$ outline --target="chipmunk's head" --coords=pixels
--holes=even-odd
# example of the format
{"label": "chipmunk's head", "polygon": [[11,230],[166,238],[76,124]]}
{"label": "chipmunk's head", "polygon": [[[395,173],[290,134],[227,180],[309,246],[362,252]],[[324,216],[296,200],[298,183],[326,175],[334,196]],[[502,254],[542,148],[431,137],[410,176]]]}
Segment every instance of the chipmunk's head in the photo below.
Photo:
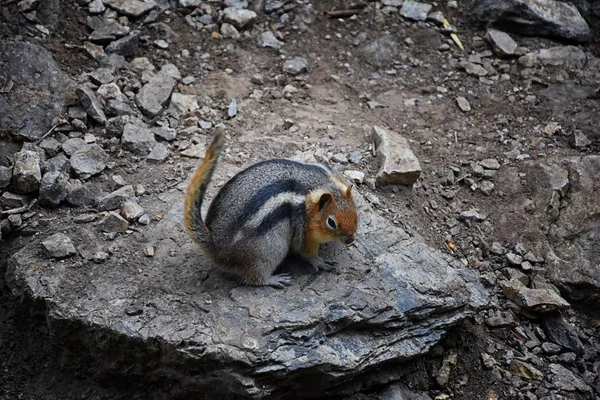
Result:
{"label": "chipmunk's head", "polygon": [[352,194],[352,185],[344,185],[338,193],[337,192],[320,190],[311,194],[313,199],[316,210],[316,221],[320,238],[320,242],[325,242],[338,240],[346,244],[350,244],[354,242],[354,236],[357,230],[357,224],[358,218]]}

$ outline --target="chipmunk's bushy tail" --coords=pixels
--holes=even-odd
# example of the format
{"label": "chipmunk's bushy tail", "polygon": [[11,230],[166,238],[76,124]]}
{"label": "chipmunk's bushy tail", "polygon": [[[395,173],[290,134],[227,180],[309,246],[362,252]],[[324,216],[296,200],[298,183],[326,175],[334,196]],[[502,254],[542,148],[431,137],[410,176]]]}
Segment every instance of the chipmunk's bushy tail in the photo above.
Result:
{"label": "chipmunk's bushy tail", "polygon": [[201,207],[206,190],[215,169],[219,157],[222,151],[224,142],[224,136],[223,132],[218,132],[212,141],[206,152],[204,159],[194,174],[189,184],[185,198],[184,207],[184,225],[193,240],[201,246],[205,250],[209,250],[211,241],[211,235],[201,215]]}

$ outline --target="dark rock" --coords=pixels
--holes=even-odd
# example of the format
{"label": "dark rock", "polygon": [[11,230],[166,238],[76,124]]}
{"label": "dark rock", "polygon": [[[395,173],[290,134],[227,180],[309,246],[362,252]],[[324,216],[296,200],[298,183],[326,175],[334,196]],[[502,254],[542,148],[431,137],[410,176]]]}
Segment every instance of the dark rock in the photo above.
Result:
{"label": "dark rock", "polygon": [[[94,365],[94,373],[127,379],[134,367],[140,382],[151,381],[159,373],[165,379],[177,376],[169,387],[183,397],[192,397],[200,390],[210,392],[217,386],[223,398],[253,397],[260,398],[284,396],[301,387],[303,397],[341,396],[349,385],[366,389],[398,378],[398,366],[425,354],[445,336],[448,329],[488,303],[487,295],[478,282],[475,273],[399,228],[369,207],[357,191],[355,198],[361,215],[369,215],[370,224],[361,224],[358,233],[361,245],[347,250],[333,243],[322,249],[323,256],[338,261],[340,270],[335,276],[328,273],[308,274],[301,269],[292,269],[293,283],[283,292],[270,288],[240,286],[225,275],[213,270],[181,229],[181,192],[164,192],[161,221],[144,228],[144,241],[156,249],[154,257],[143,257],[139,235],[118,237],[119,247],[132,253],[132,264],[124,265],[122,257],[112,256],[102,264],[90,263],[84,268],[65,268],[40,258],[35,243],[22,247],[7,260],[6,281],[14,294],[36,299],[45,309],[49,334],[66,350],[64,362],[73,362],[84,357]],[[73,224],[71,236],[90,235],[85,225]],[[112,213],[115,226],[122,231],[127,221]],[[143,304],[143,313],[131,312],[132,304]],[[97,237],[88,241],[103,243],[101,233],[93,232]],[[104,230],[115,231],[105,221]],[[260,363],[247,362],[259,359]]]}
{"label": "dark rock", "polygon": [[[105,112],[107,116],[111,117],[125,115],[136,115],[136,112],[130,105],[123,101],[115,99],[109,100],[105,109]],[[120,136],[123,127],[121,127],[119,135]],[[107,127],[109,122],[107,121]]]}
{"label": "dark rock", "polygon": [[107,53],[116,53],[123,56],[128,57],[134,56],[137,54],[139,46],[139,41],[140,31],[133,31],[126,36],[110,43],[105,49]]}
{"label": "dark rock", "polygon": [[86,178],[101,172],[106,168],[108,160],[108,156],[100,146],[96,144],[92,144],[90,145],[85,145],[74,153],[71,157],[71,166],[74,172],[77,176],[85,179]]}
{"label": "dark rock", "polygon": [[75,99],[73,95],[74,83],[61,71],[49,52],[42,47],[35,44],[2,39],[0,43],[0,82],[11,85],[11,89],[0,96],[0,131],[14,131],[30,140],[35,140],[40,138],[52,127],[54,119],[58,117],[67,105],[73,103]]}
{"label": "dark rock", "polygon": [[0,166],[0,189],[2,189],[10,185],[10,184],[12,180],[13,172],[13,168],[9,167]]}
{"label": "dark rock", "polygon": [[90,73],[89,75],[92,82],[97,85],[101,85],[115,81],[114,80],[113,70],[107,68],[98,68]]}
{"label": "dark rock", "polygon": [[30,202],[30,198],[24,195],[8,192],[2,193],[1,202],[3,209],[12,209],[19,208],[25,206]]}
{"label": "dark rock", "polygon": [[109,211],[119,209],[125,202],[129,201],[135,197],[135,193],[132,185],[126,185],[116,190],[109,194],[97,199],[97,206],[99,211]]}
{"label": "dark rock", "polygon": [[569,392],[577,391],[584,392],[588,392],[591,396],[592,389],[580,378],[573,373],[573,372],[559,364],[550,364],[549,369],[553,375],[551,378],[551,382],[559,389]]}
{"label": "dark rock", "polygon": [[97,184],[89,182],[76,187],[72,187],[67,196],[66,199],[69,204],[76,206],[84,207],[88,207],[95,206],[97,198],[103,193],[101,189]]}
{"label": "dark rock", "polygon": [[566,2],[550,0],[542,2],[534,0],[483,0],[476,12],[479,19],[488,23],[499,26],[509,31],[535,36],[546,35],[582,42],[588,41],[592,35],[589,27],[574,5]]}
{"label": "dark rock", "polygon": [[559,315],[545,317],[542,321],[542,326],[547,337],[551,341],[580,355],[584,354],[585,349],[573,325],[565,321],[563,317]]}
{"label": "dark rock", "polygon": [[549,312],[566,309],[570,307],[569,303],[558,294],[551,290],[547,289],[531,289],[526,287],[523,283],[518,280],[510,280],[512,281],[502,283],[502,287],[504,295],[517,304],[529,310],[539,312]]}
{"label": "dark rock", "polygon": [[82,105],[86,110],[89,116],[96,121],[102,125],[106,125],[106,117],[103,111],[102,105],[92,90],[88,86],[82,85],[76,89],[76,93]]}
{"label": "dark rock", "polygon": [[562,349],[559,345],[549,342],[543,342],[541,346],[543,351],[547,354],[552,355],[560,353]]}
{"label": "dark rock", "polygon": [[103,232],[109,233],[112,232],[123,233],[127,231],[129,227],[129,223],[122,217],[117,213],[113,211],[109,211],[97,224],[98,228]]}
{"label": "dark rock", "polygon": [[23,150],[14,154],[13,181],[13,187],[16,192],[24,194],[38,192],[39,187],[42,176],[41,175],[40,157],[37,152],[29,150]]}
{"label": "dark rock", "polygon": [[68,181],[68,176],[59,171],[46,173],[42,178],[39,191],[39,201],[41,206],[48,207],[57,207],[62,201],[66,199],[70,189],[70,185]]}
{"label": "dark rock", "polygon": [[102,26],[94,30],[90,35],[88,39],[92,42],[97,44],[106,45],[113,41],[126,35],[130,32],[130,28],[122,25],[115,21],[110,20],[102,24]]}
{"label": "dark rock", "polygon": [[76,254],[75,248],[71,240],[68,236],[63,233],[57,233],[42,241],[42,245],[50,257],[57,259],[61,259],[70,257]]}
{"label": "dark rock", "polygon": [[60,151],[61,149],[61,143],[52,137],[48,137],[44,139],[39,143],[39,147],[43,149],[48,156],[49,157],[53,157],[57,155]]}
{"label": "dark rock", "polygon": [[71,138],[67,139],[63,144],[62,142],[62,148],[65,154],[69,155],[67,156],[72,156],[76,151],[87,145],[87,143],[82,139],[78,137],[74,137],[76,138]]}

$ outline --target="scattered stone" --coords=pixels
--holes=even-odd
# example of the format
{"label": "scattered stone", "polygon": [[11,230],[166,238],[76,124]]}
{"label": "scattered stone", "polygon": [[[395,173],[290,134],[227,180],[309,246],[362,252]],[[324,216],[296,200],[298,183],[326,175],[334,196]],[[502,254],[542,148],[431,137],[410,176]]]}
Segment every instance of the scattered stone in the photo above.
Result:
{"label": "scattered stone", "polygon": [[[105,111],[106,115],[110,117],[126,115],[136,115],[136,113],[130,105],[123,101],[115,99],[110,99],[107,104]],[[107,120],[107,126],[108,126],[110,120]]]}
{"label": "scattered stone", "polygon": [[155,136],[156,137],[162,139],[166,141],[172,141],[176,139],[177,137],[177,132],[173,129],[171,129],[167,127],[152,127],[151,130]]}
{"label": "scattered stone", "polygon": [[481,182],[479,188],[484,195],[489,196],[491,195],[495,187],[494,183],[491,182],[486,180],[486,181]]}
{"label": "scattered stone", "polygon": [[353,170],[344,170],[344,175],[351,181],[356,184],[362,184],[364,180],[365,174],[364,172]]}
{"label": "scattered stone", "polygon": [[285,6],[286,2],[285,0],[266,0],[264,11],[268,14],[277,11],[281,9]]}
{"label": "scattered stone", "polygon": [[296,57],[290,60],[286,60],[283,65],[283,71],[287,73],[292,75],[296,75],[308,72],[308,61],[304,58],[300,57]]}
{"label": "scattered stone", "polygon": [[114,76],[111,69],[105,68],[98,68],[90,73],[89,76],[92,82],[97,85],[100,85],[108,83],[113,82],[114,78]]}
{"label": "scattered stone", "polygon": [[456,353],[452,353],[445,356],[442,362],[442,364],[436,375],[435,379],[439,386],[444,387],[448,384],[452,367],[456,365],[458,360],[458,357]]}
{"label": "scattered stone", "polygon": [[145,256],[150,257],[154,257],[155,253],[155,250],[153,246],[147,246],[144,248],[144,252]]}
{"label": "scattered stone", "polygon": [[488,72],[483,66],[474,63],[468,62],[464,62],[460,64],[463,69],[470,75],[481,77],[487,76]]}
{"label": "scattered stone", "polygon": [[169,43],[165,40],[163,39],[159,39],[154,41],[155,46],[161,49],[166,49],[169,47]]}
{"label": "scattered stone", "polygon": [[90,207],[96,205],[96,199],[101,196],[103,192],[99,186],[94,183],[89,182],[78,186],[72,187],[66,198],[67,202],[72,205],[82,207]]}
{"label": "scattered stone", "polygon": [[125,125],[121,139],[121,143],[124,150],[131,151],[132,153],[144,156],[148,155],[156,145],[157,143],[154,137],[154,133],[145,126],[138,125],[131,123]]}
{"label": "scattered stone", "polygon": [[554,291],[547,289],[531,289],[526,287],[523,283],[518,280],[512,280],[501,284],[505,296],[520,306],[532,311],[541,312],[551,312],[565,309],[570,307],[569,303]]}
{"label": "scattered stone", "polygon": [[106,54],[103,47],[95,44],[88,41],[86,41],[83,46],[86,51],[91,57],[97,61],[99,61],[105,57],[106,57]]}
{"label": "scattered stone", "polygon": [[24,194],[38,192],[39,187],[42,176],[41,177],[40,157],[37,152],[29,150],[22,150],[14,154],[13,179],[13,187],[16,192]]}
{"label": "scattered stone", "polygon": [[137,202],[132,200],[126,200],[121,207],[121,214],[125,219],[129,221],[133,221],[139,219],[143,214],[144,216],[145,211],[141,205]]}
{"label": "scattered stone", "polygon": [[3,192],[1,199],[1,203],[4,209],[11,209],[20,208],[25,206],[29,204],[30,198],[24,195],[8,192]]}
{"label": "scattered stone", "polygon": [[108,156],[100,146],[96,144],[86,144],[74,153],[71,157],[71,166],[76,175],[84,179],[101,172],[107,167]]}
{"label": "scattered stone", "polygon": [[2,189],[10,185],[10,184],[12,180],[13,173],[13,169],[8,167],[0,166],[0,189]]}
{"label": "scattered stone", "polygon": [[499,170],[500,166],[499,162],[495,159],[485,159],[478,162],[479,165],[486,169],[495,170]]}
{"label": "scattered stone", "polygon": [[427,19],[428,21],[432,21],[439,25],[443,25],[444,23],[445,17],[442,11],[435,11],[428,14]]}
{"label": "scattered stone", "polygon": [[169,63],[162,66],[158,74],[162,74],[172,78],[176,80],[176,81],[180,81],[182,77],[178,67],[171,63]]}
{"label": "scattered stone", "polygon": [[464,211],[459,214],[458,219],[464,221],[475,221],[480,222],[485,220],[486,216],[480,213],[476,210],[473,209],[471,210]]}
{"label": "scattered stone", "polygon": [[545,317],[542,321],[542,325],[544,332],[549,340],[580,355],[584,355],[585,348],[576,331],[576,328],[565,320],[562,316],[557,315]]}
{"label": "scattered stone", "polygon": [[220,28],[220,33],[224,38],[239,39],[241,36],[240,32],[232,25],[228,23],[223,23]]}
{"label": "scattered stone", "polygon": [[167,146],[162,143],[156,143],[149,155],[145,158],[150,162],[158,163],[162,162],[169,157],[170,153],[167,147]]}
{"label": "scattered stone", "polygon": [[89,116],[96,121],[102,125],[106,125],[106,117],[103,111],[102,106],[96,96],[93,92],[89,87],[84,85],[81,85],[76,89],[76,93],[82,105],[86,110]]}
{"label": "scattered stone", "polygon": [[540,371],[532,365],[528,363],[514,359],[510,362],[510,372],[526,380],[535,380],[542,381],[544,378],[544,376],[541,371]]}
{"label": "scattered stone", "polygon": [[99,211],[110,211],[118,209],[126,202],[130,200],[135,197],[135,193],[132,185],[126,185],[116,190],[109,194],[102,197],[97,200],[97,206]]}
{"label": "scattered stone", "polygon": [[558,389],[570,392],[576,391],[577,390],[581,392],[592,392],[592,389],[580,378],[573,373],[573,372],[559,364],[553,363],[548,366],[548,367],[553,376],[551,377],[551,381]]}
{"label": "scattered stone", "polygon": [[548,0],[543,2],[523,0],[483,0],[476,12],[479,19],[489,23],[510,27],[512,31],[524,34],[536,36],[545,35],[583,42],[589,41],[591,34],[590,28],[577,9],[573,4],[561,1]]}
{"label": "scattered stone", "polygon": [[173,90],[176,84],[176,80],[164,73],[159,72],[146,83],[140,90],[136,96],[136,102],[138,106],[147,117],[153,118],[160,114],[169,101]]}
{"label": "scattered stone", "polygon": [[541,346],[541,347],[545,354],[554,355],[560,353],[562,350],[561,346],[558,345],[550,342],[543,342]]}
{"label": "scattered stone", "polygon": [[506,57],[513,56],[518,46],[518,45],[507,33],[494,29],[488,29],[485,39],[489,42],[493,49],[495,54],[499,57]]}
{"label": "scattered stone", "polygon": [[191,146],[185,150],[181,152],[181,155],[188,157],[195,158],[203,158],[205,153],[206,148],[204,144],[199,143]]}
{"label": "scattered stone", "polygon": [[144,214],[138,219],[138,223],[140,223],[142,225],[149,225],[150,221],[150,218],[148,214]]}
{"label": "scattered stone", "polygon": [[109,233],[115,232],[120,233],[126,232],[129,228],[129,223],[117,213],[113,211],[109,211],[97,224],[98,227],[101,231]]}
{"label": "scattered stone", "polygon": [[101,251],[99,251],[93,254],[92,260],[96,263],[101,263],[105,262],[109,259],[110,255],[108,253]]}
{"label": "scattered stone", "polygon": [[376,176],[376,185],[382,185],[395,184],[410,185],[415,184],[421,173],[421,168],[418,160],[410,148],[405,138],[396,133],[391,135],[395,139],[391,140],[386,131],[378,126],[374,126],[372,133],[372,140],[374,141],[378,159],[380,163],[380,168]]}
{"label": "scattered stone", "polygon": [[230,103],[228,107],[228,117],[231,118],[235,117],[237,114],[237,103],[235,99],[233,99]]}
{"label": "scattered stone", "polygon": [[59,171],[46,173],[42,178],[39,190],[39,201],[41,206],[48,207],[57,207],[62,201],[66,199],[70,189],[68,178],[65,174]]}
{"label": "scattered stone", "polygon": [[186,95],[178,93],[173,93],[171,99],[170,106],[175,108],[182,113],[193,112],[199,108],[196,95]]}
{"label": "scattered stone", "polygon": [[391,35],[385,35],[366,45],[363,50],[366,60],[370,63],[377,66],[383,66],[390,62],[398,55],[399,51],[398,44],[395,38]]}
{"label": "scattered stone", "polygon": [[578,149],[584,149],[588,147],[592,144],[592,141],[580,130],[576,129],[573,134],[571,140],[571,142],[572,146]]}
{"label": "scattered stone", "polygon": [[62,259],[70,257],[76,254],[76,250],[71,240],[68,236],[63,233],[56,233],[42,241],[42,245],[50,257],[57,259]]}
{"label": "scattered stone", "polygon": [[342,164],[344,165],[348,163],[348,159],[347,158],[344,154],[340,153],[336,153],[331,157],[331,161],[336,162],[334,163]]}
{"label": "scattered stone", "polygon": [[105,50],[108,53],[115,53],[127,57],[135,56],[137,54],[139,47],[139,43],[140,31],[133,31],[126,36],[110,43]]}
{"label": "scattered stone", "polygon": [[102,100],[106,101],[111,99],[122,100],[123,96],[120,89],[117,84],[113,82],[113,83],[104,84],[99,87],[96,93]]}
{"label": "scattered stone", "polygon": [[382,0],[381,4],[385,6],[394,7],[399,7],[403,5],[404,0]]}
{"label": "scattered stone", "polygon": [[279,50],[281,47],[282,42],[278,40],[271,30],[266,30],[257,37],[257,42],[260,47],[265,48],[269,48]]}
{"label": "scattered stone", "polygon": [[492,356],[487,353],[481,353],[482,361],[485,368],[490,369],[499,364]]}
{"label": "scattered stone", "polygon": [[103,0],[104,4],[114,9],[121,14],[131,17],[137,18],[146,14],[156,7],[156,4],[154,0],[146,0],[142,1],[136,0]]}
{"label": "scattered stone", "polygon": [[464,112],[468,112],[471,111],[471,107],[468,101],[465,97],[460,96],[456,98],[456,99],[458,107]]}
{"label": "scattered stone", "polygon": [[91,15],[92,14],[98,14],[103,13],[106,9],[106,8],[103,3],[102,0],[92,0],[88,5],[88,9]]}
{"label": "scattered stone", "polygon": [[113,41],[125,36],[132,30],[128,27],[124,26],[113,20],[109,20],[101,23],[103,24],[97,28],[92,32],[88,38],[92,42],[101,45],[106,45]]}
{"label": "scattered stone", "polygon": [[492,328],[498,328],[513,327],[517,325],[517,323],[512,312],[507,312],[504,316],[500,310],[496,312],[491,314],[486,320],[486,325]]}
{"label": "scattered stone", "polygon": [[72,156],[76,151],[80,149],[87,144],[85,142],[82,138],[78,137],[75,137],[77,138],[70,138],[63,142],[62,146],[63,152],[69,156]]}
{"label": "scattered stone", "polygon": [[54,157],[55,156],[60,152],[61,148],[61,143],[52,137],[47,137],[40,142],[39,145],[40,148],[44,149],[45,153],[50,157]]}
{"label": "scattered stone", "polygon": [[514,253],[510,252],[506,254],[506,258],[511,265],[519,265],[521,264],[523,260],[522,257]]}
{"label": "scattered stone", "polygon": [[226,7],[223,12],[223,21],[231,24],[238,29],[242,29],[247,27],[253,24],[257,17],[257,14],[253,11],[245,9],[239,9],[232,7]]}
{"label": "scattered stone", "polygon": [[431,10],[432,6],[431,4],[417,2],[411,1],[404,1],[400,10],[400,15],[405,18],[412,20],[419,21],[425,21],[430,10]]}

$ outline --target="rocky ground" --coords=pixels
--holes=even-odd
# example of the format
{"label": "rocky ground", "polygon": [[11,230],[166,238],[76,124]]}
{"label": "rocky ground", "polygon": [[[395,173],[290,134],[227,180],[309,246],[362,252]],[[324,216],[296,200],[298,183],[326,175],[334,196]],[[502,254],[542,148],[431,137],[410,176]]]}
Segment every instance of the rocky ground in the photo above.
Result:
{"label": "rocky ground", "polygon": [[[444,274],[426,264],[407,290],[426,287],[408,321],[438,336],[404,357],[378,360],[370,353],[352,368],[368,377],[335,393],[338,397],[398,399],[457,398],[600,399],[600,216],[599,58],[595,28],[600,9],[594,2],[580,2],[579,9],[557,2],[551,12],[519,8],[519,15],[536,23],[519,25],[504,8],[518,1],[452,1],[428,4],[388,0],[367,3],[252,0],[148,2],[109,0],[46,2],[8,0],[0,7],[0,114],[1,270],[6,279],[0,285],[0,399],[129,398],[184,398],[193,392],[197,397],[218,398],[218,394],[183,390],[168,368],[149,377],[135,367],[153,363],[143,357],[160,353],[165,366],[177,364],[151,345],[158,325],[174,325],[157,311],[221,315],[212,302],[197,293],[223,290],[222,300],[248,295],[207,268],[195,270],[194,247],[179,230],[180,204],[187,180],[216,128],[227,131],[227,148],[208,198],[240,167],[272,156],[310,158],[333,164],[355,181],[362,203],[360,242],[342,258],[348,266],[368,258],[369,251],[403,256],[408,271],[422,253],[441,265],[443,257],[423,246],[414,251],[412,243],[423,243],[455,259]],[[127,329],[145,333],[144,348],[95,331],[94,347],[76,349],[88,328],[64,322],[68,307],[87,316],[81,320],[132,336]],[[373,334],[379,338],[391,334],[393,318],[364,313],[353,310],[324,331],[333,337],[354,322]],[[336,281],[369,283],[379,275],[339,264]],[[153,302],[117,304],[115,299],[133,287],[151,287]],[[325,274],[312,278],[301,275],[302,293],[336,292],[322,283],[333,276]],[[489,294],[489,304],[466,304],[477,291],[466,276],[475,273]],[[143,326],[105,324],[125,315],[143,322]],[[106,349],[111,346],[124,351],[134,362],[124,361]],[[253,296],[278,301],[281,293],[253,292]],[[407,165],[396,161],[394,153],[417,158]],[[124,313],[109,318],[96,304]],[[352,361],[336,362],[338,378]],[[178,279],[163,278],[165,262]],[[128,283],[110,288],[111,279],[126,279]],[[488,30],[482,21],[492,21],[499,30]],[[381,130],[388,136],[388,146],[381,146]],[[451,292],[430,295],[437,286]],[[298,389],[287,397],[301,397]]]}

